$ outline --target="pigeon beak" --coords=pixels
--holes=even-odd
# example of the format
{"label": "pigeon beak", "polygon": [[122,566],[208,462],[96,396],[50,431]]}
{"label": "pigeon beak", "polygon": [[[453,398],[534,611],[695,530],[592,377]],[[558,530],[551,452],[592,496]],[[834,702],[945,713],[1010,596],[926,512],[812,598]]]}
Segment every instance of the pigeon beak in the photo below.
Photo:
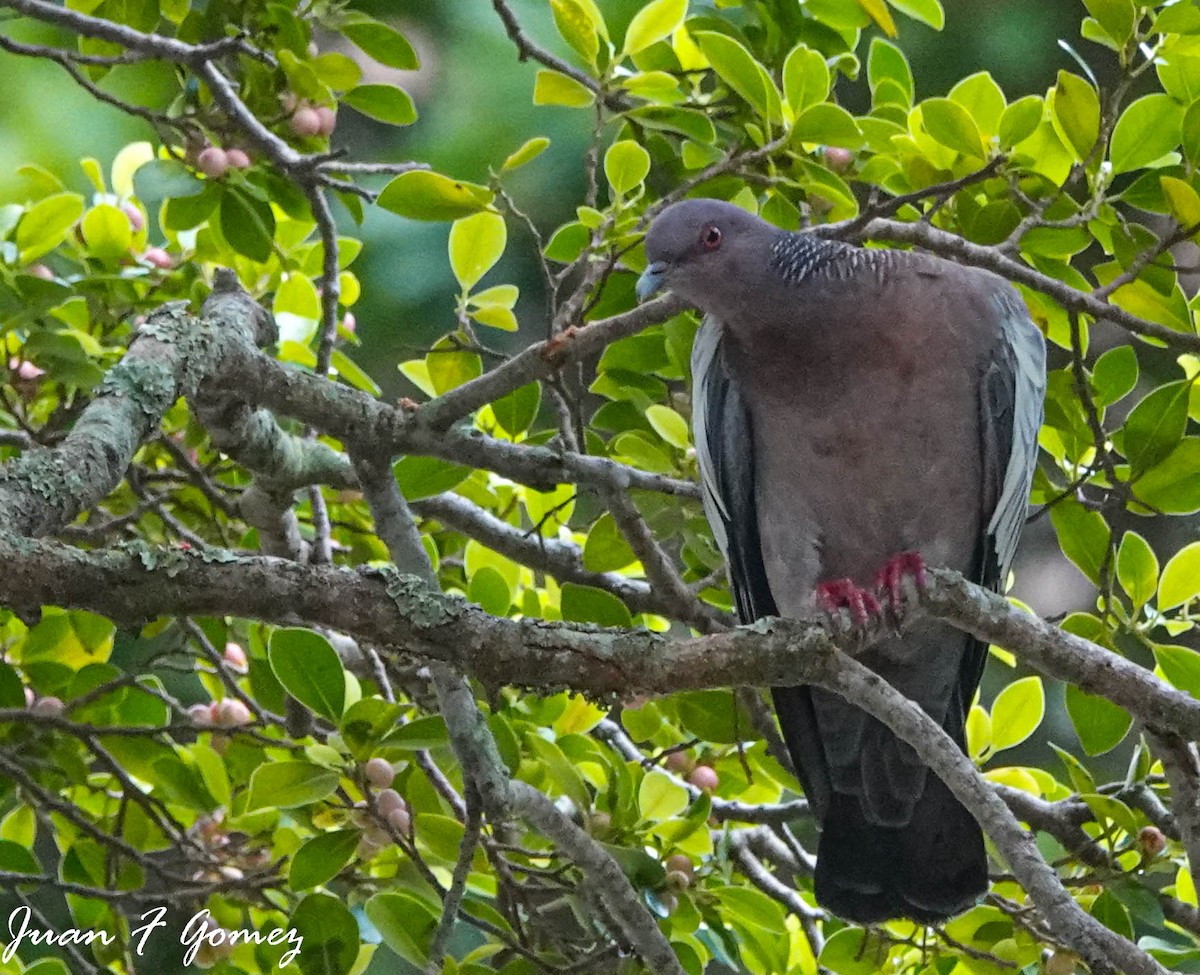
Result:
{"label": "pigeon beak", "polygon": [[668,268],[666,263],[661,261],[650,264],[641,275],[636,286],[636,293],[639,300],[643,302],[662,289]]}

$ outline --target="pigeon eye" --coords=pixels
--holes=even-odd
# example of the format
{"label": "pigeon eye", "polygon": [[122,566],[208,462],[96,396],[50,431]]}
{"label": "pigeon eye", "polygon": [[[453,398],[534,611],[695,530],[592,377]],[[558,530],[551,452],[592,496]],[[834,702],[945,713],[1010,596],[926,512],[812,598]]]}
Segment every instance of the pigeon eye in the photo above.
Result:
{"label": "pigeon eye", "polygon": [[708,225],[702,231],[700,237],[700,244],[703,250],[712,251],[718,249],[722,241],[722,232],[717,226]]}

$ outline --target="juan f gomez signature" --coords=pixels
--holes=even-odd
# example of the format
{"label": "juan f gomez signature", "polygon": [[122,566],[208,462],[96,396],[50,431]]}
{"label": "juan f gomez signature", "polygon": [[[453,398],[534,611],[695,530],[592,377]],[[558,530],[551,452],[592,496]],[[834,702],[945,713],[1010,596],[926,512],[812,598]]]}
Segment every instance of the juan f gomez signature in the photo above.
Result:
{"label": "juan f gomez signature", "polygon": [[[265,933],[251,929],[224,929],[217,924],[205,908],[193,915],[180,933],[180,944],[188,947],[183,959],[185,964],[192,964],[200,950],[206,946],[212,949],[230,948],[242,943],[277,945],[287,944],[291,947],[280,958],[278,964],[281,969],[295,959],[302,947],[303,937],[291,928],[275,928]],[[90,945],[98,941],[107,946],[116,940],[115,935],[99,930],[37,928],[32,925],[32,909],[23,905],[12,911],[8,918],[9,941],[0,957],[3,962],[10,962],[23,945],[38,946]],[[148,938],[156,929],[165,927],[166,906],[149,909],[138,918],[144,923],[130,929],[130,941],[136,955],[142,955]]]}

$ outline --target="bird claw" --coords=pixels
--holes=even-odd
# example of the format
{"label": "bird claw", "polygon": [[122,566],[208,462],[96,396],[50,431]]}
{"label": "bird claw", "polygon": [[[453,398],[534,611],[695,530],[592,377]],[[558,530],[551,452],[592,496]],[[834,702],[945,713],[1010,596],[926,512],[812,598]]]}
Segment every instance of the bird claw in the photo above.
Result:
{"label": "bird claw", "polygon": [[911,578],[916,588],[918,595],[926,589],[928,582],[926,562],[918,551],[906,551],[892,556],[877,573],[875,579],[875,587],[886,600],[892,618],[897,622],[904,616],[905,607],[904,579]]}
{"label": "bird claw", "polygon": [[824,581],[816,587],[815,594],[817,604],[825,614],[841,628],[842,610],[847,610],[855,627],[865,627],[873,616],[878,617],[881,613],[881,605],[873,592],[859,587],[849,578]]}

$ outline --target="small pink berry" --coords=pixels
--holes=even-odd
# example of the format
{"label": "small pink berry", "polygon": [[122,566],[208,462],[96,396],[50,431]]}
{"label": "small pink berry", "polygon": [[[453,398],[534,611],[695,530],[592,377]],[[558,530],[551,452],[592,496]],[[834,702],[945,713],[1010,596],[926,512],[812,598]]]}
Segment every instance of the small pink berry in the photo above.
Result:
{"label": "small pink berry", "polygon": [[188,707],[187,711],[189,718],[194,725],[198,727],[211,727],[214,723],[214,705],[210,704],[197,703]]}
{"label": "small pink berry", "polygon": [[237,642],[228,642],[225,647],[223,655],[223,659],[228,668],[239,674],[244,674],[248,672],[248,662],[246,654],[243,648]]}
{"label": "small pink berry", "polygon": [[65,710],[65,703],[59,698],[52,695],[36,699],[30,709],[32,713],[42,716],[57,717],[62,715]]}
{"label": "small pink berry", "polygon": [[342,322],[342,326],[349,334],[355,334],[356,330],[356,318],[352,313],[348,312],[344,315]]}
{"label": "small pink berry", "polygon": [[281,98],[282,104],[285,110],[290,113],[294,112],[299,106],[299,101],[297,95],[291,91],[285,91]]}
{"label": "small pink berry", "polygon": [[394,811],[398,809],[407,809],[407,804],[403,797],[395,790],[390,788],[385,788],[379,792],[376,798],[376,805],[381,815],[386,818]]}
{"label": "small pink berry", "polygon": [[234,169],[243,170],[249,168],[252,164],[251,159],[245,151],[239,148],[231,148],[226,151],[227,161],[230,167]]}
{"label": "small pink berry", "polygon": [[32,265],[26,269],[28,274],[47,280],[52,280],[54,275],[50,268],[40,262]]}
{"label": "small pink berry", "polygon": [[411,814],[407,808],[396,808],[386,818],[389,826],[400,834],[405,835],[409,834],[411,827]]}
{"label": "small pink berry", "polygon": [[688,778],[688,782],[702,791],[711,794],[717,790],[719,783],[719,776],[711,766],[699,765],[693,769]]}
{"label": "small pink berry", "polygon": [[209,178],[218,179],[224,176],[230,166],[226,151],[219,146],[209,146],[202,151],[197,158],[197,166]]}
{"label": "small pink berry", "polygon": [[121,205],[121,210],[126,215],[130,222],[132,228],[135,233],[144,229],[145,225],[145,219],[143,213],[137,206],[130,202],[126,202]]}
{"label": "small pink berry", "polygon": [[36,695],[32,688],[26,686],[24,689],[24,695],[27,708],[31,708],[36,700]]}
{"label": "small pink berry", "polygon": [[337,114],[335,110],[326,106],[318,106],[315,110],[319,120],[319,134],[327,137],[332,135],[336,128],[337,122]]}
{"label": "small pink berry", "polygon": [[27,381],[32,381],[43,375],[44,371],[32,363],[26,360],[22,360],[17,364],[16,371],[19,379]]}
{"label": "small pink berry", "polygon": [[309,107],[299,107],[293,114],[290,121],[290,127],[295,134],[303,137],[314,136],[320,133],[322,123],[317,111]]}
{"label": "small pink berry", "polygon": [[1147,857],[1152,858],[1162,853],[1166,846],[1166,836],[1161,830],[1153,826],[1145,826],[1138,832],[1138,844]]}
{"label": "small pink berry", "polygon": [[365,774],[371,785],[381,789],[390,786],[395,776],[394,770],[391,764],[383,758],[376,757],[369,760],[364,767]]}
{"label": "small pink berry", "polygon": [[251,723],[251,713],[243,702],[235,698],[225,698],[216,705],[214,711],[214,720],[217,725],[225,728],[238,727]]}
{"label": "small pink berry", "polygon": [[830,169],[836,172],[843,172],[848,169],[853,160],[853,153],[849,150],[839,147],[826,147],[824,154],[825,160]]}
{"label": "small pink berry", "polygon": [[668,754],[664,762],[665,767],[670,771],[682,775],[688,773],[691,769],[694,761],[686,751],[676,751]]}
{"label": "small pink berry", "polygon": [[174,266],[174,262],[170,254],[164,249],[160,247],[148,247],[142,255],[143,260],[160,269],[168,269]]}

